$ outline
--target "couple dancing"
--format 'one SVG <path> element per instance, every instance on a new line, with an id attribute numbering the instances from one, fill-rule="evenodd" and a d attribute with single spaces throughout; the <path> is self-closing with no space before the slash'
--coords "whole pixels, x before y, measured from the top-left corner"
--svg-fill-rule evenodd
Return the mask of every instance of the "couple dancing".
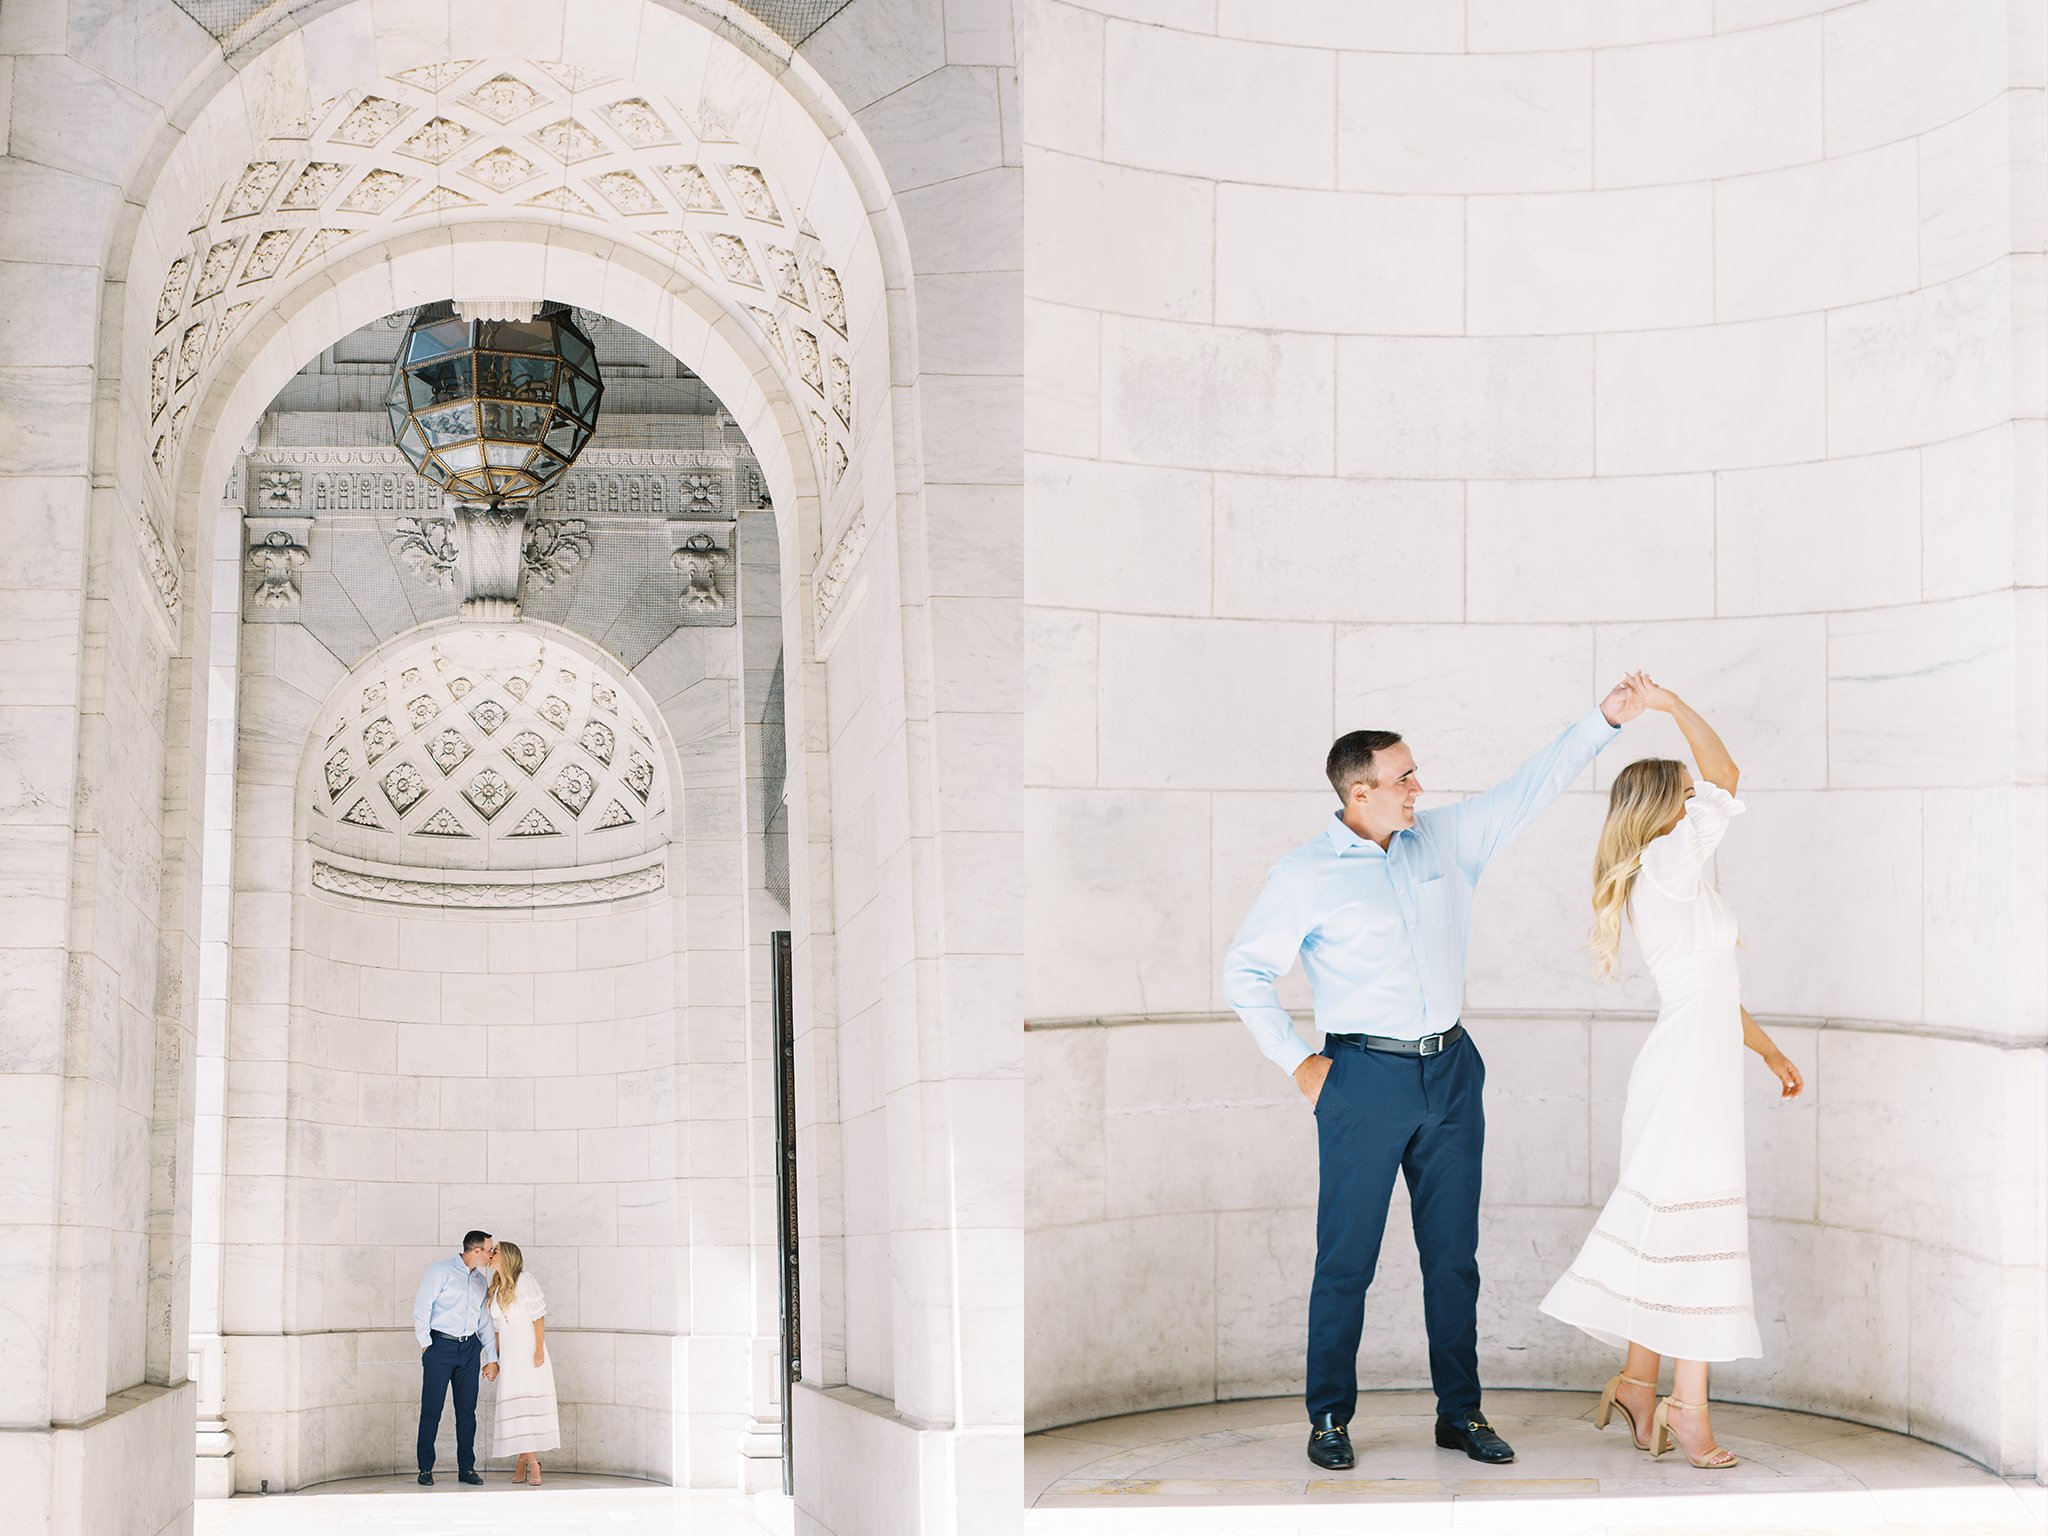
<path id="1" fill-rule="evenodd" d="M 1600 1398 L 1599 1428 L 1619 1409 L 1640 1448 L 1659 1456 L 1674 1443 L 1696 1468 L 1731 1468 L 1737 1459 L 1716 1444 L 1707 1409 L 1708 1362 L 1758 1356 L 1746 1237 L 1740 1047 L 1757 1051 L 1791 1098 L 1803 1079 L 1739 1002 L 1735 921 L 1705 875 L 1708 861 L 1735 814 L 1736 766 L 1713 728 L 1672 692 L 1637 672 L 1503 783 L 1458 804 L 1417 812 L 1422 788 L 1412 751 L 1394 732 L 1354 731 L 1335 742 L 1325 766 L 1342 804 L 1320 834 L 1276 864 L 1226 958 L 1224 993 L 1269 1058 L 1291 1074 L 1316 1115 L 1321 1175 L 1307 1351 L 1308 1458 L 1322 1468 L 1354 1466 L 1347 1425 L 1357 1402 L 1356 1357 L 1396 1171 L 1406 1176 L 1422 1276 L 1438 1445 L 1496 1465 L 1515 1453 L 1483 1417 L 1476 1353 L 1477 1253 L 1485 1065 L 1460 1024 L 1472 890 L 1487 864 L 1645 708 L 1671 715 L 1691 748 L 1699 775 L 1673 759 L 1635 761 L 1616 776 L 1594 862 L 1592 943 L 1599 972 L 1612 973 L 1626 913 L 1660 991 L 1660 1014 L 1630 1074 L 1619 1181 L 1578 1256 L 1540 1308 L 1628 1355 Z M 1313 989 L 1324 1050 L 1310 1053 L 1278 999 L 1276 983 L 1299 956 Z M 1672 1395 L 1657 1401 L 1657 1378 L 1664 1355 L 1675 1361 Z"/>
<path id="2" fill-rule="evenodd" d="M 489 1233 L 474 1229 L 464 1235 L 459 1255 L 428 1267 L 416 1292 L 412 1328 L 421 1350 L 422 1390 L 417 1442 L 418 1483 L 431 1487 L 442 1404 L 452 1389 L 455 1409 L 458 1477 L 463 1484 L 479 1485 L 484 1481 L 475 1468 L 474 1436 L 479 1377 L 499 1382 L 493 1423 L 492 1456 L 517 1455 L 512 1482 L 542 1483 L 538 1453 L 560 1445 L 557 1401 L 551 1360 L 545 1348 L 545 1298 L 536 1278 L 523 1273 L 523 1256 L 516 1243 L 495 1241 Z"/>

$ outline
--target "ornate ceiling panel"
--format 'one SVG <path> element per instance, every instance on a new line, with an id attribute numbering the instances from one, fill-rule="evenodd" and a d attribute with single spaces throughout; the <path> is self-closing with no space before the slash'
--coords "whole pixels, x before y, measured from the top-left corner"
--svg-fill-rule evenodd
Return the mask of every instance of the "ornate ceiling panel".
<path id="1" fill-rule="evenodd" d="M 310 838 L 317 848 L 400 868 L 561 870 L 608 865 L 666 846 L 669 788 L 649 727 L 618 678 L 583 655 L 525 633 L 478 628 L 447 633 L 359 667 L 333 697 L 308 796 Z"/>
<path id="2" fill-rule="evenodd" d="M 411 68 L 362 90 L 312 105 L 302 118 L 277 126 L 261 154 L 224 181 L 195 219 L 187 248 L 168 263 L 159 287 L 149 405 L 152 459 L 167 478 L 181 446 L 189 409 L 212 364 L 283 282 L 353 242 L 373 242 L 452 210 L 486 216 L 524 209 L 595 223 L 677 259 L 692 280 L 753 322 L 804 409 L 822 483 L 836 488 L 848 462 L 857 416 L 846 303 L 840 274 L 793 195 L 731 138 L 733 128 L 640 87 L 555 61 L 478 59 Z"/>

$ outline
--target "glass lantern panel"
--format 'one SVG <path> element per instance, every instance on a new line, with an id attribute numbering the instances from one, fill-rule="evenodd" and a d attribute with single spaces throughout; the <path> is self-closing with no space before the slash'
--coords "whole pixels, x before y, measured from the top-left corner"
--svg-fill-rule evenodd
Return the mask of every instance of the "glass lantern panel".
<path id="1" fill-rule="evenodd" d="M 588 374 L 596 374 L 592 351 L 587 342 L 574 330 L 565 325 L 558 330 L 557 344 L 560 354 L 570 363 Z"/>
<path id="2" fill-rule="evenodd" d="M 536 443 L 540 441 L 551 413 L 545 408 L 528 405 L 498 403 L 486 400 L 480 406 L 483 433 L 487 438 L 524 443 Z"/>
<path id="3" fill-rule="evenodd" d="M 406 353 L 406 365 L 411 366 L 470 346 L 470 324 L 460 319 L 453 319 L 420 328 L 412 332 Z"/>
<path id="4" fill-rule="evenodd" d="M 416 466 L 427 452 L 427 444 L 425 438 L 416 423 L 407 420 L 397 438 L 398 446 Z"/>
<path id="5" fill-rule="evenodd" d="M 599 393 L 598 387 L 573 371 L 564 371 L 561 398 L 576 414 L 588 420 L 593 416 Z"/>
<path id="6" fill-rule="evenodd" d="M 544 440 L 546 448 L 564 459 L 573 459 L 589 436 L 587 429 L 572 417 L 558 413 Z"/>
<path id="7" fill-rule="evenodd" d="M 544 450 L 536 451 L 528 468 L 541 482 L 546 482 L 557 476 L 565 466 L 562 460 Z"/>
<path id="8" fill-rule="evenodd" d="M 473 441 L 444 449 L 440 455 L 452 471 L 462 472 L 477 469 L 483 463 L 483 444 Z"/>
<path id="9" fill-rule="evenodd" d="M 472 354 L 464 353 L 419 368 L 410 374 L 415 408 L 469 398 L 475 394 Z"/>
<path id="10" fill-rule="evenodd" d="M 396 436 L 404 431 L 409 423 L 409 416 L 403 404 L 388 404 L 387 409 L 387 416 L 392 434 Z"/>
<path id="11" fill-rule="evenodd" d="M 484 326 L 478 345 L 494 350 L 525 353 L 552 354 L 555 350 L 555 327 L 548 321 L 537 320 L 533 322 L 501 322 Z"/>
<path id="12" fill-rule="evenodd" d="M 421 472 L 437 484 L 444 484 L 448 477 L 447 467 L 436 457 L 429 457 L 421 467 Z"/>
<path id="13" fill-rule="evenodd" d="M 517 443 L 485 442 L 485 462 L 493 466 L 522 466 L 532 450 L 528 445 Z"/>
<path id="14" fill-rule="evenodd" d="M 476 410 L 474 406 L 464 405 L 421 414 L 417 419 L 429 442 L 437 447 L 473 439 L 478 435 L 476 423 Z"/>
<path id="15" fill-rule="evenodd" d="M 543 403 L 553 401 L 555 386 L 555 363 L 549 358 L 488 353 L 479 353 L 478 358 L 478 394 L 487 398 Z"/>

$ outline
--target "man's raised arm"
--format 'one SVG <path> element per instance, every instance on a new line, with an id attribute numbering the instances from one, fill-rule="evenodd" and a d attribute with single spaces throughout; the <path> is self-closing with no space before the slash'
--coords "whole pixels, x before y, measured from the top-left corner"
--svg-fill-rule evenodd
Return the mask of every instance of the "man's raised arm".
<path id="1" fill-rule="evenodd" d="M 1473 880 L 1619 733 L 1619 727 L 1642 713 L 1643 701 L 1626 680 L 1612 689 L 1597 709 L 1578 720 L 1502 782 L 1462 803 L 1422 814 L 1451 829 L 1453 857 Z"/>

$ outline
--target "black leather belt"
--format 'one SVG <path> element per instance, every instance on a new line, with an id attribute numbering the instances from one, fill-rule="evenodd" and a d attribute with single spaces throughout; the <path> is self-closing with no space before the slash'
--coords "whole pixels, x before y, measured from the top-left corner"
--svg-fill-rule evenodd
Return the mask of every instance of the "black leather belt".
<path id="1" fill-rule="evenodd" d="M 438 1330 L 429 1329 L 432 1338 L 450 1342 L 467 1342 L 477 1336 L 473 1333 L 469 1335 L 454 1335 Z"/>
<path id="2" fill-rule="evenodd" d="M 1465 1035 L 1460 1022 L 1447 1031 L 1415 1039 L 1339 1033 L 1325 1035 L 1326 1043 L 1367 1050 L 1424 1057 L 1440 1054 Z"/>

